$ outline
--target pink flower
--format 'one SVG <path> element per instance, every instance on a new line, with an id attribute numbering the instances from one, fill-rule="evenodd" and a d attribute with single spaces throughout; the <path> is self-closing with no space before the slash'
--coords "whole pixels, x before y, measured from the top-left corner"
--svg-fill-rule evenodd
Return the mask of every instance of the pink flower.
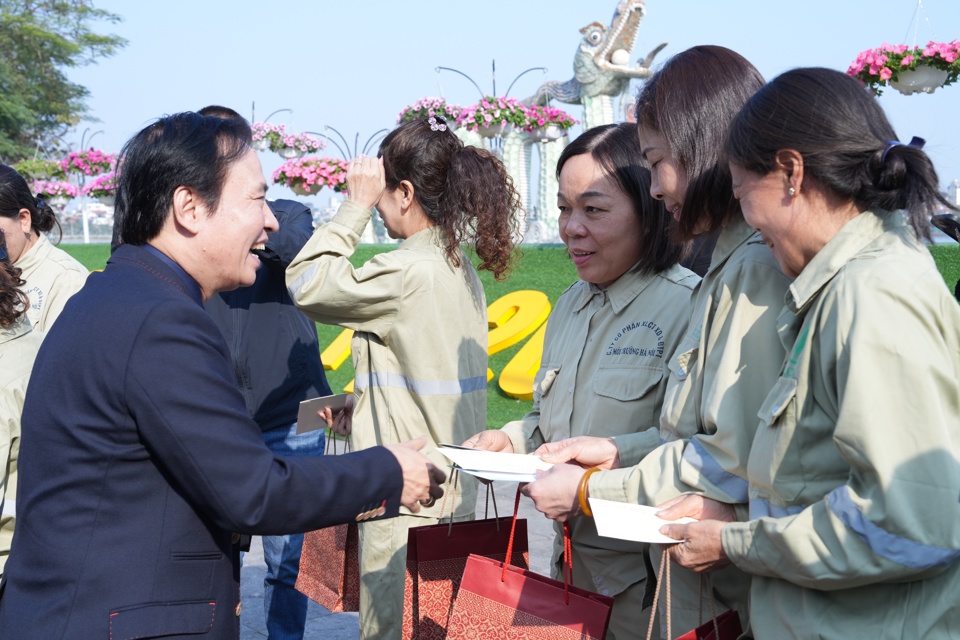
<path id="1" fill-rule="evenodd" d="M 903 58 L 901 62 L 901 66 L 908 66 L 913 63 L 914 59 L 913 55 L 908 55 Z"/>
<path id="2" fill-rule="evenodd" d="M 890 79 L 892 75 L 892 71 L 889 68 L 885 67 L 880 70 L 879 75 L 881 79 L 885 81 Z"/>

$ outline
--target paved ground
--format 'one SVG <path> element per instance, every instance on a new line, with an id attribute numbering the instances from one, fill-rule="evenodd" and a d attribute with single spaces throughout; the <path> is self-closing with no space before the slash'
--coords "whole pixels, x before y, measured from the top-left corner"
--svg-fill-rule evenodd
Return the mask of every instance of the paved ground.
<path id="1" fill-rule="evenodd" d="M 267 638 L 263 607 L 263 578 L 265 570 L 259 538 L 254 538 L 250 552 L 245 554 L 241 580 L 242 613 L 241 618 L 241 640 L 261 640 Z M 332 613 L 311 601 L 308 611 L 305 640 L 354 640 L 359 637 L 357 613 Z M 553 537 L 552 523 L 536 510 L 529 499 L 521 497 L 520 516 L 528 519 L 528 535 L 531 569 L 539 573 L 548 575 L 548 571 Z M 495 483 L 498 511 L 501 516 L 511 514 L 517 484 L 505 483 Z M 484 514 L 484 491 L 481 487 L 477 508 L 478 517 Z M 493 517 L 492 504 L 489 516 Z"/>

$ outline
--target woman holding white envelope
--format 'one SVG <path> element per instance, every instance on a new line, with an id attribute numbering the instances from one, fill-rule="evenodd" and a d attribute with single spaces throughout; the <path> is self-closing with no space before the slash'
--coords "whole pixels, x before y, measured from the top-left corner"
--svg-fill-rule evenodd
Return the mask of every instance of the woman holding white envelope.
<path id="1" fill-rule="evenodd" d="M 567 146 L 558 160 L 560 233 L 580 277 L 559 299 L 548 320 L 540 369 L 535 377 L 533 410 L 520 420 L 506 424 L 502 429 L 480 432 L 464 444 L 477 448 L 518 453 L 531 453 L 543 444 L 582 434 L 614 438 L 631 436 L 621 455 L 634 462 L 660 444 L 657 422 L 665 391 L 667 361 L 687 327 L 692 290 L 700 278 L 678 264 L 683 246 L 672 239 L 670 216 L 664 206 L 649 196 L 650 172 L 642 167 L 635 125 L 625 124 L 592 128 Z M 599 538 L 591 518 L 580 517 L 571 519 L 573 584 L 616 598 L 607 638 L 632 638 L 645 623 L 650 609 L 642 607 L 647 574 L 643 544 Z M 559 527 L 554 556 L 554 575 L 559 579 L 562 567 L 562 531 Z"/>

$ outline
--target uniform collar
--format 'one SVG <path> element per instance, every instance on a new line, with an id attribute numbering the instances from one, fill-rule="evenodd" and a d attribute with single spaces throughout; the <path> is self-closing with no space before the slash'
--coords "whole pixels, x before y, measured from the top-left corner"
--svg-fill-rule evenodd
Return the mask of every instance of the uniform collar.
<path id="1" fill-rule="evenodd" d="M 657 273 L 649 273 L 639 274 L 634 272 L 635 264 L 609 286 L 605 288 L 581 280 L 576 286 L 580 287 L 579 297 L 573 311 L 579 312 L 597 295 L 604 296 L 604 300 L 609 300 L 614 313 L 619 313 L 625 308 L 657 277 Z"/>
<path id="2" fill-rule="evenodd" d="M 11 324 L 4 327 L 0 326 L 0 344 L 11 341 L 21 336 L 31 332 L 34 328 L 24 312 Z"/>
<path id="3" fill-rule="evenodd" d="M 29 272 L 34 267 L 46 259 L 53 246 L 45 234 L 40 233 L 38 239 L 30 249 L 22 254 L 19 259 L 14 265 L 25 272 Z"/>
<path id="4" fill-rule="evenodd" d="M 760 234 L 747 224 L 742 215 L 738 213 L 723 229 L 717 241 L 706 276 L 720 270 L 732 254 L 742 245 L 748 242 L 762 242 Z"/>
<path id="5" fill-rule="evenodd" d="M 402 241 L 397 248 L 405 249 L 409 249 L 427 246 L 431 246 L 442 249 L 442 244 L 440 234 L 440 228 L 436 226 L 432 226 L 421 230 Z"/>
<path id="6" fill-rule="evenodd" d="M 149 253 L 160 260 L 173 270 L 184 284 L 187 293 L 200 304 L 203 304 L 202 292 L 198 284 L 182 267 L 169 257 L 151 245 L 147 244 L 142 247 Z"/>
<path id="7" fill-rule="evenodd" d="M 886 232 L 909 233 L 903 216 L 898 212 L 867 212 L 858 215 L 846 223 L 840 230 L 812 259 L 789 287 L 786 296 L 786 304 L 793 313 L 800 313 L 850 260 L 875 240 Z"/>

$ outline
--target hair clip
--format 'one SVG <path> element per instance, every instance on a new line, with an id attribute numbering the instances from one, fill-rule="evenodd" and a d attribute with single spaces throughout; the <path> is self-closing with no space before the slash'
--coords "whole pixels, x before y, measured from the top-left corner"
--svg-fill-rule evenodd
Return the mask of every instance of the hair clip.
<path id="1" fill-rule="evenodd" d="M 438 122 L 436 118 L 431 116 L 428 120 L 428 122 L 432 131 L 447 131 L 447 125 L 442 121 Z"/>

